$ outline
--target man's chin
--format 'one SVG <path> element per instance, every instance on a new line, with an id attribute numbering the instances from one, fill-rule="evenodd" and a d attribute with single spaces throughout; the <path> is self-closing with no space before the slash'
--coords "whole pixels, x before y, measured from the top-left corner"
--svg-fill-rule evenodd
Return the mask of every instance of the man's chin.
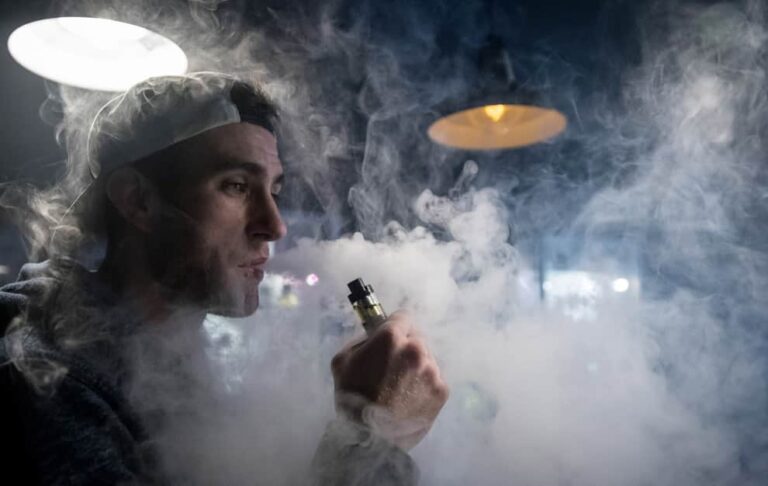
<path id="1" fill-rule="evenodd" d="M 232 318 L 242 318 L 251 316 L 256 312 L 259 306 L 259 299 L 258 290 L 250 295 L 246 294 L 236 295 L 228 295 L 226 299 L 221 299 L 218 305 L 212 306 L 209 313 Z"/>

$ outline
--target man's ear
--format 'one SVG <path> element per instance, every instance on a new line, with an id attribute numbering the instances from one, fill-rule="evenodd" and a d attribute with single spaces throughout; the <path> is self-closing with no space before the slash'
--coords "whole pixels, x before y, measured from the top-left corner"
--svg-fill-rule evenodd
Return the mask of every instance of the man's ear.
<path id="1" fill-rule="evenodd" d="M 148 233 L 151 229 L 151 223 L 156 205 L 156 193 L 154 187 L 146 177 L 131 167 L 122 167 L 109 174 L 106 184 L 106 195 L 123 218 L 141 231 Z"/>

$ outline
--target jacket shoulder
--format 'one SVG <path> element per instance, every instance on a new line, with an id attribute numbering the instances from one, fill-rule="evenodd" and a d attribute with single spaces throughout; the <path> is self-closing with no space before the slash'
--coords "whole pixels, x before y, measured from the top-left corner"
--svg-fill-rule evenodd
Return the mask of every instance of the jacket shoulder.
<path id="1" fill-rule="evenodd" d="M 24 358 L 41 365 L 39 374 L 22 373 L 15 362 L 9 359 L 6 337 L 0 340 L 0 394 L 3 398 L 0 407 L 0 421 L 4 422 L 4 446 L 14 444 L 16 465 L 9 465 L 28 478 L 35 477 L 31 484 L 89 484 L 94 482 L 102 484 L 137 483 L 145 471 L 143 447 L 145 443 L 140 428 L 126 413 L 118 398 L 112 394 L 86 372 L 55 353 L 42 349 L 32 349 Z"/>

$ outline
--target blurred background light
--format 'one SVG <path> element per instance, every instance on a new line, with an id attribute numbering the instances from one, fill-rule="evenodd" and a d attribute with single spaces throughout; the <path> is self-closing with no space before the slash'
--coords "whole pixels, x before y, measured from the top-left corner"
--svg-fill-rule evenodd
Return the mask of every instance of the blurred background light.
<path id="1" fill-rule="evenodd" d="M 585 298 L 595 297 L 600 295 L 600 286 L 595 280 L 593 275 L 587 272 L 581 271 L 564 271 L 562 272 L 552 272 L 544 283 L 544 287 L 549 298 L 563 298 L 573 296 Z"/>
<path id="2" fill-rule="evenodd" d="M 307 285 L 312 286 L 316 285 L 319 281 L 319 277 L 316 274 L 312 273 L 308 275 L 307 276 L 305 280 L 305 281 Z"/>
<path id="3" fill-rule="evenodd" d="M 619 233 L 608 231 L 603 233 L 594 231 L 587 240 L 584 235 L 574 234 L 548 235 L 540 241 L 539 264 L 541 297 L 546 306 L 552 309 L 557 309 L 565 315 L 575 320 L 594 320 L 603 310 L 615 305 L 623 305 L 641 300 L 641 273 L 639 269 L 638 243 Z"/>
<path id="4" fill-rule="evenodd" d="M 125 90 L 136 83 L 153 76 L 185 74 L 188 64 L 187 57 L 178 45 L 163 36 L 136 25 L 100 18 L 76 17 L 62 17 L 36 21 L 22 26 L 15 30 L 8 39 L 8 49 L 12 57 L 26 69 L 50 81 L 79 88 L 99 91 L 116 92 Z"/>
<path id="5" fill-rule="evenodd" d="M 615 292 L 620 293 L 624 293 L 628 291 L 630 287 L 630 283 L 628 279 L 624 278 L 616 278 L 612 283 L 612 288 Z"/>

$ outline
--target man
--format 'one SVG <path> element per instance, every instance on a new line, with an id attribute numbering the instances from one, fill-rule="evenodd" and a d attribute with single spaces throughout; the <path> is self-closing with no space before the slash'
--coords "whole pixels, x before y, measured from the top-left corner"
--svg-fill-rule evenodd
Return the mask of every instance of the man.
<path id="1" fill-rule="evenodd" d="M 21 281 L 0 292 L 3 315 L 14 317 L 0 347 L 2 416 L 9 432 L 3 438 L 8 466 L 25 475 L 24 484 L 95 484 L 187 482 L 177 464 L 157 452 L 156 432 L 184 410 L 185 399 L 173 404 L 153 400 L 153 391 L 183 395 L 215 388 L 216 377 L 207 375 L 205 366 L 187 365 L 202 356 L 196 343 L 206 313 L 235 317 L 250 316 L 259 306 L 258 286 L 269 258 L 269 243 L 286 235 L 277 203 L 284 178 L 276 140 L 276 110 L 265 96 L 248 84 L 213 72 L 187 76 L 152 79 L 138 85 L 105 106 L 94 121 L 87 149 L 97 175 L 66 216 L 78 219 L 63 221 L 53 238 L 66 238 L 70 251 L 46 264 L 24 267 Z M 313 461 L 311 481 L 317 484 L 413 484 L 417 473 L 405 451 L 422 440 L 447 398 L 448 390 L 427 347 L 405 314 L 396 313 L 366 340 L 348 344 L 332 361 L 339 418 L 327 428 Z M 96 235 L 106 237 L 106 255 L 97 272 L 88 272 L 73 260 L 73 239 L 84 241 Z M 384 413 L 386 421 L 374 423 L 366 418 Z M 173 343 L 185 342 L 181 352 Z"/>

